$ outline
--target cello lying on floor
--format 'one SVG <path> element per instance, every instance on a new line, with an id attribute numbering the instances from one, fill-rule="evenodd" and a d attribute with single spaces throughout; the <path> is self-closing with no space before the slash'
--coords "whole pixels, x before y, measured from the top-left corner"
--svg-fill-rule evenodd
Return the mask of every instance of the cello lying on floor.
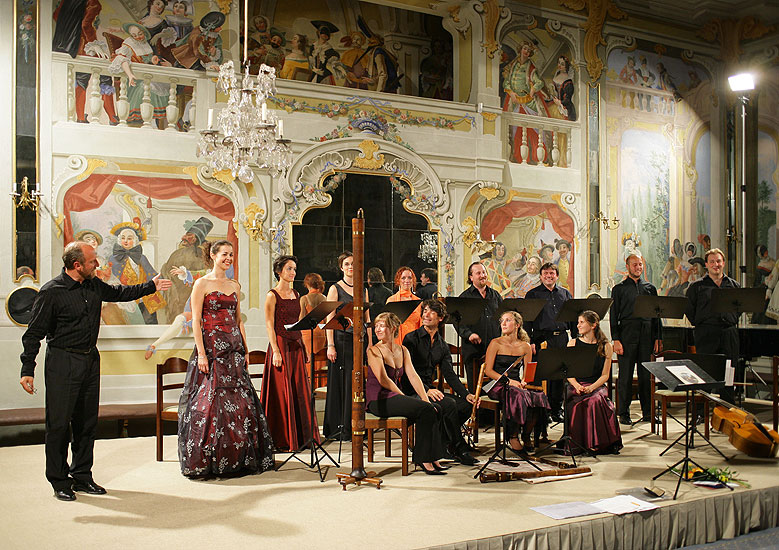
<path id="1" fill-rule="evenodd" d="M 711 428 L 721 432 L 729 437 L 729 441 L 735 448 L 751 457 L 769 458 L 776 457 L 779 446 L 779 435 L 776 431 L 768 429 L 760 423 L 755 415 L 737 407 L 707 392 L 699 391 L 699 393 L 719 404 L 714 409 L 711 420 Z"/>

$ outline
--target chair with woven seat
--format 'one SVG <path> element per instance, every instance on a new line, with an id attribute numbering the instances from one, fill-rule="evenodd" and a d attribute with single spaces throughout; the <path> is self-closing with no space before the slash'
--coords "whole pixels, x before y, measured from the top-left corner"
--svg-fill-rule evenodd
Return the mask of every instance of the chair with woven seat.
<path id="1" fill-rule="evenodd" d="M 167 390 L 179 389 L 183 388 L 184 384 L 183 380 L 172 383 L 165 383 L 165 376 L 170 374 L 179 373 L 186 373 L 188 365 L 187 360 L 179 357 L 170 357 L 163 363 L 157 365 L 156 382 L 156 461 L 162 461 L 163 449 L 163 437 L 162 422 L 167 421 L 178 422 L 178 403 L 172 404 L 164 404 L 164 392 Z"/>

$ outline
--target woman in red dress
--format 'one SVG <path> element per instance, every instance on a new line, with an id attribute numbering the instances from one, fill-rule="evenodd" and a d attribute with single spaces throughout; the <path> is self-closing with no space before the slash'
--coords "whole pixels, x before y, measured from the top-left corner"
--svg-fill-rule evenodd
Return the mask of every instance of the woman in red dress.
<path id="1" fill-rule="evenodd" d="M 273 262 L 273 271 L 279 283 L 267 293 L 265 304 L 265 318 L 269 341 L 262 385 L 261 400 L 271 434 L 278 450 L 293 451 L 300 449 L 311 435 L 313 422 L 316 441 L 320 440 L 315 416 L 312 412 L 311 392 L 306 373 L 304 345 L 300 331 L 289 331 L 284 326 L 296 323 L 300 317 L 299 295 L 292 287 L 296 272 L 296 256 L 283 255 Z"/>

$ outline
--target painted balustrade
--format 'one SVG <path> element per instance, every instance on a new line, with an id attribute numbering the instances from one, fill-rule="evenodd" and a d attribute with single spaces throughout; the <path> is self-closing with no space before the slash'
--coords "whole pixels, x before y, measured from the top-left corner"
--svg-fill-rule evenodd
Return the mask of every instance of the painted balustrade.
<path id="1" fill-rule="evenodd" d="M 500 115 L 504 135 L 509 136 L 504 142 L 506 146 L 505 155 L 510 162 L 522 164 L 562 168 L 572 168 L 572 153 L 575 140 L 578 140 L 581 133 L 577 131 L 580 127 L 580 123 L 559 119 L 503 112 Z"/>
<path id="2" fill-rule="evenodd" d="M 676 101 L 672 92 L 659 89 L 618 82 L 608 82 L 605 87 L 606 101 L 612 105 L 616 105 L 628 110 L 668 116 L 674 116 L 676 109 Z"/>

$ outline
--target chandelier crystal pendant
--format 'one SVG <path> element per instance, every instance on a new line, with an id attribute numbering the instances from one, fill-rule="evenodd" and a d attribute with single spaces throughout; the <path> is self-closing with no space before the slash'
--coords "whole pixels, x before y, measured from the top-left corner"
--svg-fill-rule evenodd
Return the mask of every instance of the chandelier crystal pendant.
<path id="1" fill-rule="evenodd" d="M 245 20 L 244 33 L 244 72 L 239 82 L 236 75 L 233 61 L 229 60 L 220 66 L 217 86 L 228 98 L 227 106 L 218 113 L 216 127 L 213 127 L 213 112 L 209 110 L 208 128 L 200 132 L 201 136 L 197 149 L 197 157 L 205 159 L 212 171 L 231 170 L 233 177 L 247 184 L 253 180 L 252 164 L 268 170 L 274 178 L 287 172 L 292 163 L 292 152 L 289 146 L 290 140 L 283 139 L 283 124 L 267 106 L 267 99 L 275 93 L 276 69 L 262 63 L 256 76 L 250 74 L 247 51 L 248 31 Z"/>

